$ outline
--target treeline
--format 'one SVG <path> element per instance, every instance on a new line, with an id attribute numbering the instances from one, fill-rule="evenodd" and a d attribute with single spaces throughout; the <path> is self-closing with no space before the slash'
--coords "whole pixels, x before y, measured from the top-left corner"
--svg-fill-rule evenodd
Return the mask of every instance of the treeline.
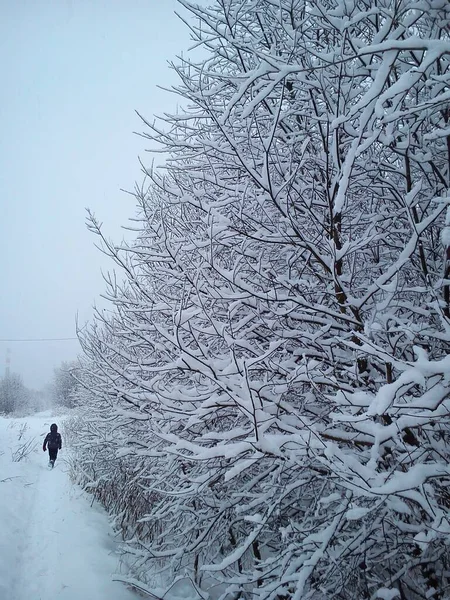
<path id="1" fill-rule="evenodd" d="M 77 361 L 64 362 L 58 367 L 54 369 L 54 376 L 51 382 L 41 390 L 36 390 L 26 387 L 21 376 L 16 373 L 7 373 L 0 380 L 0 414 L 6 415 L 17 414 L 28 414 L 53 407 L 75 408 L 76 402 L 76 393 L 78 382 L 76 377 L 77 367 Z"/>
<path id="2" fill-rule="evenodd" d="M 26 388 L 20 375 L 8 372 L 0 380 L 0 414 L 8 415 L 12 413 L 22 412 L 23 413 L 29 411 L 30 407 L 37 398 L 38 394 Z"/>
<path id="3" fill-rule="evenodd" d="M 77 378 L 78 366 L 79 366 L 77 361 L 63 361 L 60 366 L 54 369 L 54 377 L 47 389 L 50 400 L 52 406 L 68 408 L 70 409 L 75 407 L 77 403 L 77 392 L 79 383 Z"/>
<path id="4" fill-rule="evenodd" d="M 138 206 L 136 242 L 117 246 L 107 240 L 93 215 L 88 223 L 119 270 L 106 284 L 113 310 L 99 313 L 89 329 L 80 334 L 84 352 L 77 401 L 87 406 L 89 416 L 77 430 L 79 479 L 112 513 L 125 538 L 134 580 L 154 593 L 181 577 L 202 597 L 279 599 L 442 598 L 449 597 L 450 369 L 450 218 L 449 199 L 450 159 L 450 5 L 446 2 L 394 0 L 218 0 L 209 9 L 183 3 L 193 15 L 191 34 L 202 50 L 197 59 L 183 59 L 175 66 L 183 108 L 159 124 L 146 123 L 146 136 L 169 157 L 164 170 L 149 170 L 146 184 L 136 191 Z"/>

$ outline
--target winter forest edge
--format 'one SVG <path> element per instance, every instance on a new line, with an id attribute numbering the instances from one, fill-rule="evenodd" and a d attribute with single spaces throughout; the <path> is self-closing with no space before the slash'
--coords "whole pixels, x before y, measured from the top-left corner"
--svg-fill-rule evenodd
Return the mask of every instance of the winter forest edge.
<path id="1" fill-rule="evenodd" d="M 450 420 L 450 205 L 450 5 L 444 0 L 217 0 L 210 8 L 200 8 L 181 0 L 193 18 L 186 21 L 198 50 L 195 59 L 181 59 L 175 65 L 181 110 L 154 123 L 142 117 L 151 149 L 168 157 L 164 169 L 146 170 L 146 180 L 137 190 L 136 241 L 118 246 L 108 240 L 94 214 L 87 224 L 114 262 L 116 274 L 108 276 L 106 292 L 112 310 L 98 312 L 94 323 L 79 332 L 84 354 L 76 371 L 78 402 L 85 411 L 76 421 L 76 480 L 104 504 L 124 537 L 131 583 L 160 597 L 182 579 L 194 598 L 279 600 L 450 597 Z"/>

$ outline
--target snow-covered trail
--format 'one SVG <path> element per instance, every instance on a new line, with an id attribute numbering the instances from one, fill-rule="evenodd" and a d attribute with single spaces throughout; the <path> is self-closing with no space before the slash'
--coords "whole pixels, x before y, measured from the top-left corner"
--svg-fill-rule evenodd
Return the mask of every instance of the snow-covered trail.
<path id="1" fill-rule="evenodd" d="M 0 599 L 5 600 L 46 600 L 50 597 L 56 597 L 60 600 L 136 600 L 137 596 L 120 584 L 112 580 L 112 574 L 118 571 L 118 559 L 114 552 L 116 545 L 105 513 L 97 506 L 91 506 L 90 498 L 71 482 L 68 476 L 64 445 L 53 470 L 48 468 L 48 454 L 42 451 L 42 440 L 52 421 L 59 420 L 44 413 L 30 418 L 12 420 L 0 419 L 0 438 L 4 454 L 0 458 Z M 33 451 L 25 458 L 17 462 L 13 462 L 13 451 L 27 440 L 33 440 Z M 26 422 L 26 431 L 21 433 L 21 429 Z"/>

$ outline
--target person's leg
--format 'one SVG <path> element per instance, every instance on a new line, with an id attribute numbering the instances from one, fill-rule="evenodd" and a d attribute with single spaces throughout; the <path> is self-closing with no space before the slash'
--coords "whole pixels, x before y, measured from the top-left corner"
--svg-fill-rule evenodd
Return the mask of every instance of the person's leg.
<path id="1" fill-rule="evenodd" d="M 58 450 L 50 449 L 49 450 L 49 454 L 50 462 L 51 466 L 53 466 L 56 459 L 57 451 Z"/>

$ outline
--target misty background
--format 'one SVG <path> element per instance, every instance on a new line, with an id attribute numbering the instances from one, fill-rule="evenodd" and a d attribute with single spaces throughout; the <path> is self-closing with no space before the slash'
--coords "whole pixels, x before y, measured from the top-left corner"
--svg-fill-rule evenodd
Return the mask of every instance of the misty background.
<path id="1" fill-rule="evenodd" d="M 132 190 L 135 183 L 143 180 L 138 155 L 149 165 L 153 157 L 145 153 L 146 141 L 134 133 L 145 129 L 135 110 L 151 120 L 153 115 L 176 109 L 176 96 L 156 87 L 173 85 L 177 78 L 167 63 L 189 47 L 189 32 L 173 11 L 183 14 L 183 9 L 175 0 L 63 0 L 21 0 L 14 2 L 1 0 L 2 18 L 0 25 L 0 49 L 3 90 L 0 101 L 0 203 L 0 249 L 2 258 L 0 269 L 0 376 L 4 375 L 9 360 L 11 372 L 20 375 L 27 387 L 39 389 L 52 379 L 54 369 L 63 362 L 75 359 L 80 350 L 75 331 L 76 317 L 81 325 L 91 318 L 94 304 L 99 305 L 104 286 L 101 272 L 114 267 L 94 246 L 95 238 L 85 229 L 86 207 L 90 208 L 104 225 L 106 234 L 118 242 L 127 234 L 122 228 L 134 214 L 134 199 L 120 189 Z"/>

